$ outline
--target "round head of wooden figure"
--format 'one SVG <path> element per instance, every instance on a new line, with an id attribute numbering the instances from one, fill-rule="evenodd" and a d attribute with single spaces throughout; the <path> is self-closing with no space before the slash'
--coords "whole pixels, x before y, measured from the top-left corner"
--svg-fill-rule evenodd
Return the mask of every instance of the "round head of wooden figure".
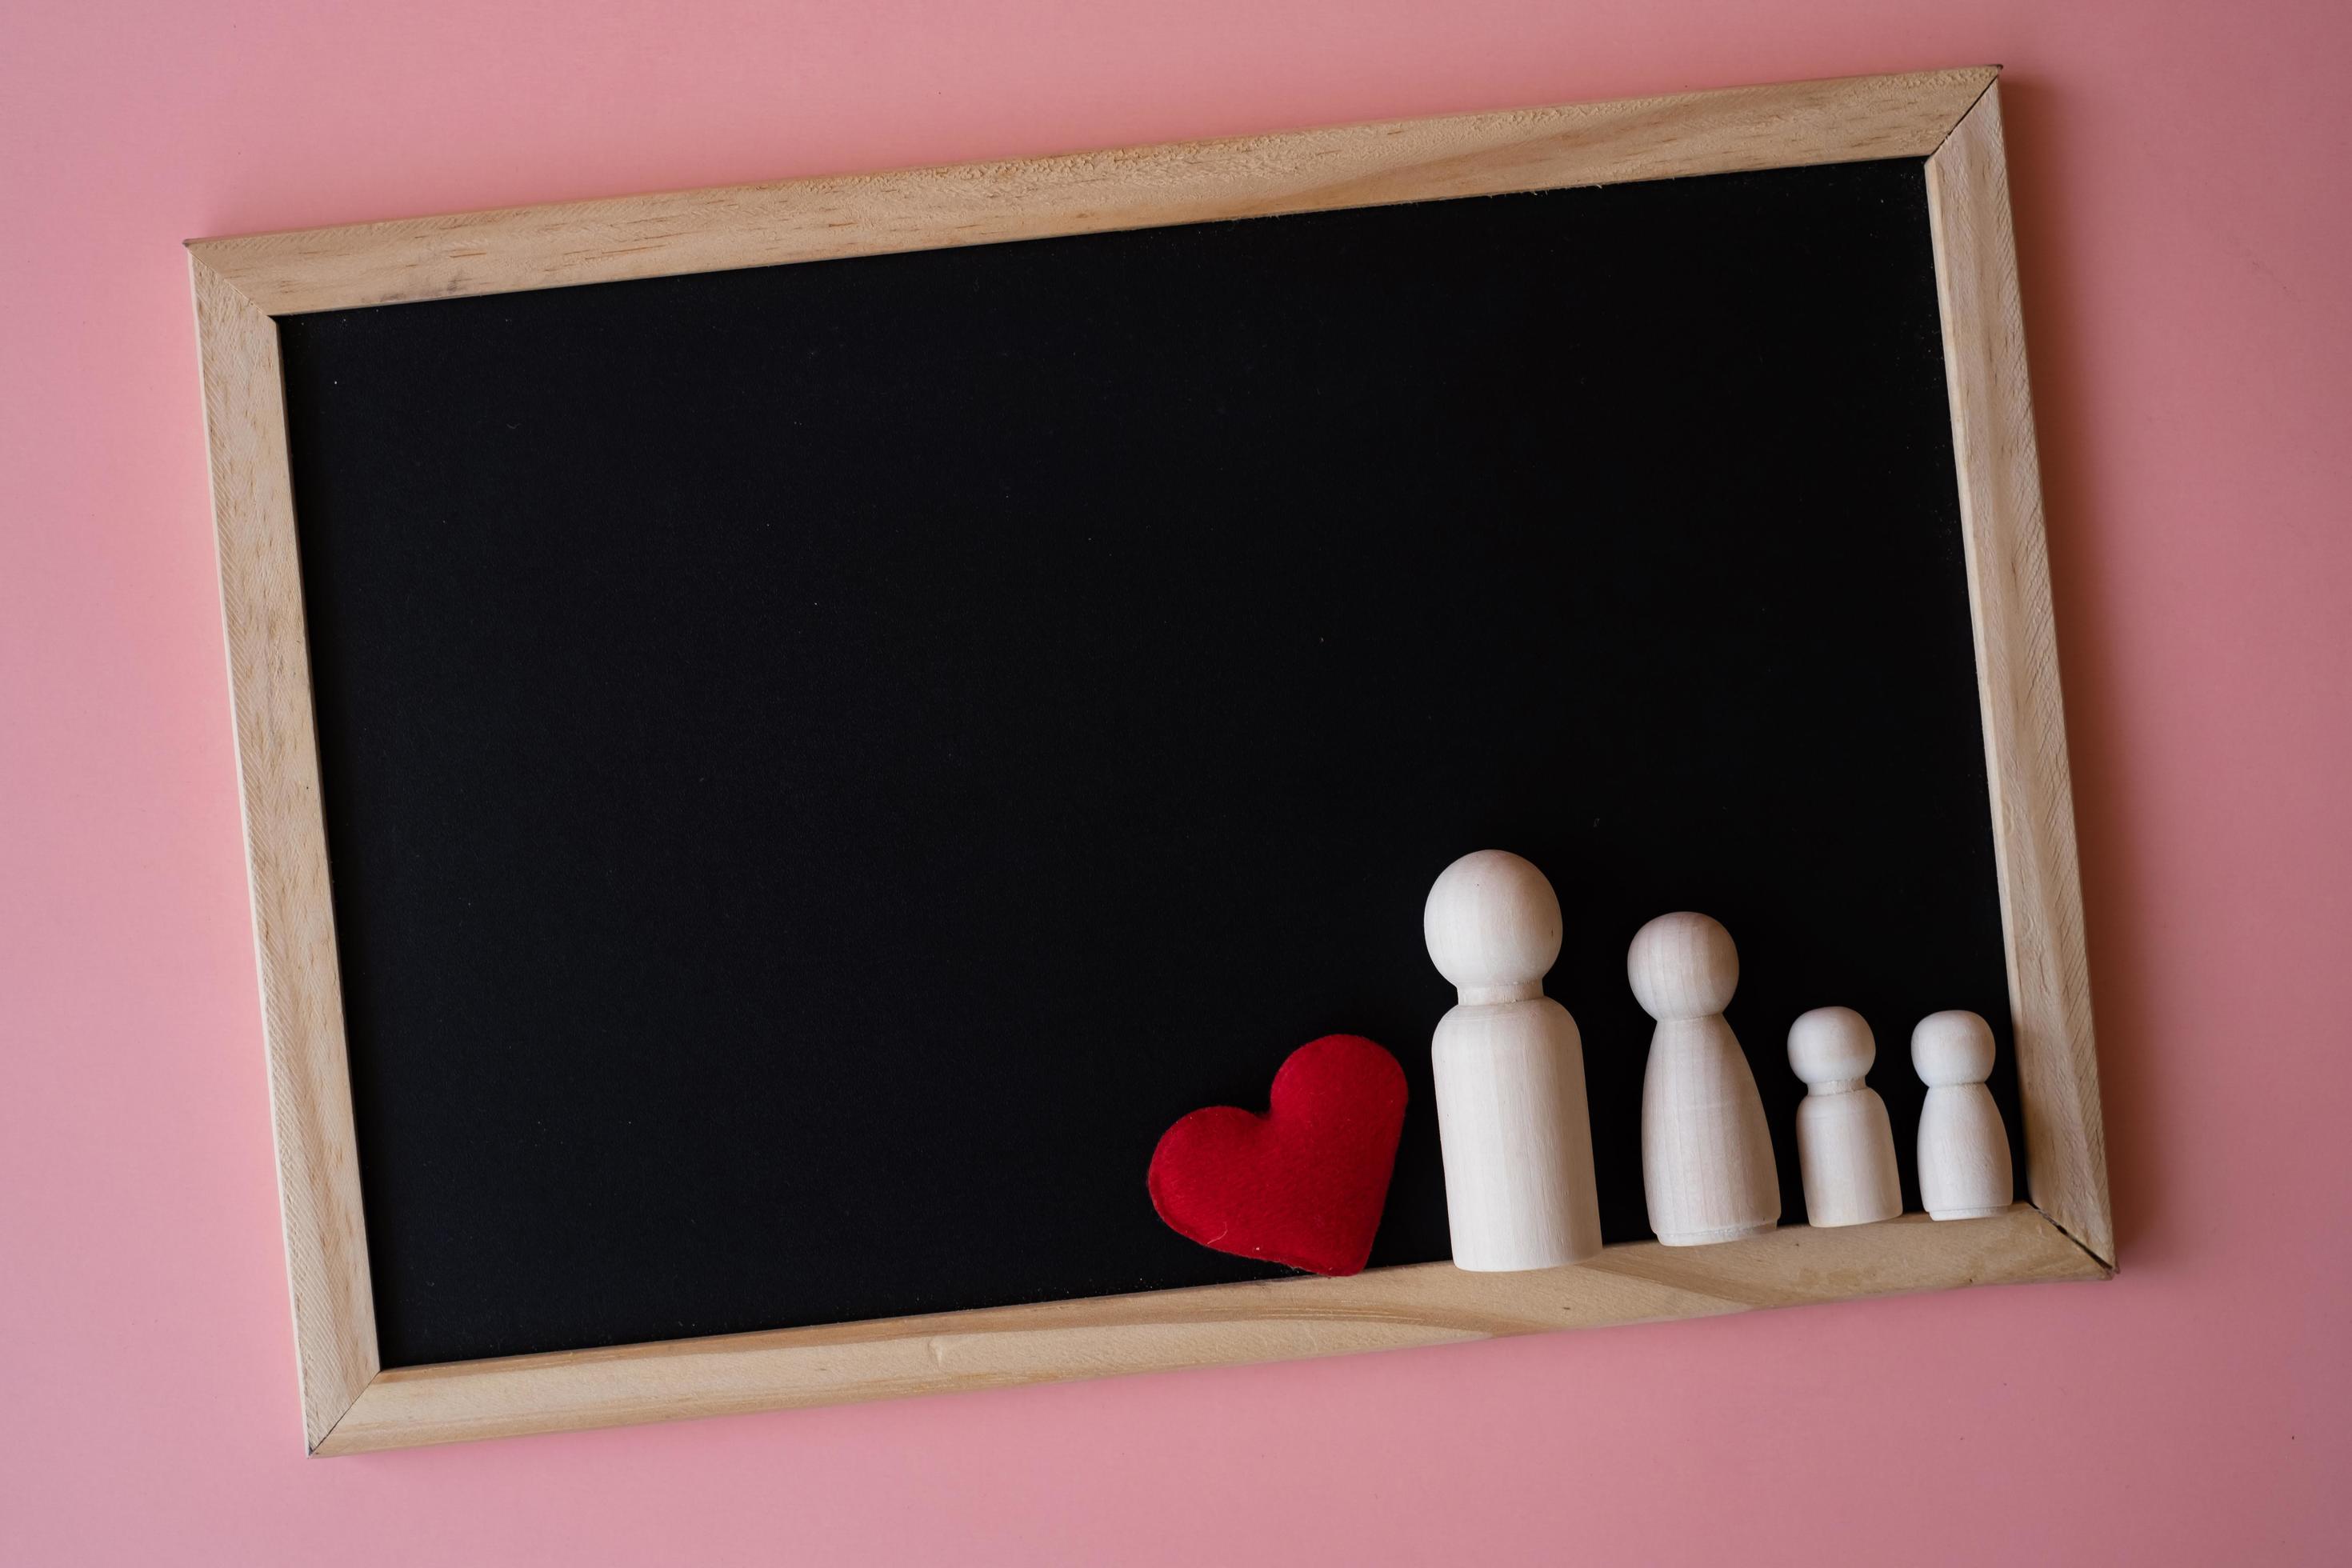
<path id="1" fill-rule="evenodd" d="M 1786 1044 L 1790 1068 L 1807 1085 L 1814 1089 L 1858 1087 L 1875 1060 L 1874 1037 L 1863 1016 L 1849 1008 L 1835 1006 L 1814 1009 L 1802 1015 L 1791 1025 Z"/>
<path id="2" fill-rule="evenodd" d="M 1716 920 L 1692 911 L 1662 915 L 1644 925 L 1634 938 L 1628 954 L 1628 977 L 1634 994 L 1645 1012 L 1659 1021 L 1695 1019 L 1722 1013 L 1734 996 L 1738 974 L 1738 951 L 1727 931 Z"/>
<path id="3" fill-rule="evenodd" d="M 1912 1035 L 1912 1062 L 1919 1079 L 1931 1089 L 1982 1083 L 1989 1078 L 1995 1061 L 1995 1041 L 1987 1021 L 1972 1012 L 1956 1010 L 1935 1013 L 1921 1020 Z"/>
<path id="4" fill-rule="evenodd" d="M 1424 941 L 1435 968 L 1457 988 L 1465 1005 L 1528 999 L 1541 995 L 1542 979 L 1559 955 L 1563 929 L 1560 907 L 1551 885 L 1536 866 L 1514 853 L 1484 849 L 1464 857 L 1448 867 L 1434 882 L 1424 905 Z"/>

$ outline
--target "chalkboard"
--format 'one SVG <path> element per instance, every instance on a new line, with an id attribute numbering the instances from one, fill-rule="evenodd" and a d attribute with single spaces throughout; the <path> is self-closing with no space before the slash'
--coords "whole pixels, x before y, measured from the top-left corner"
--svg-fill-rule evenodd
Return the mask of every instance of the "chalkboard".
<path id="1" fill-rule="evenodd" d="M 1645 1237 L 1637 1118 L 1647 1026 L 1622 978 L 1626 942 L 1654 913 L 1698 908 L 1729 926 L 1744 963 L 1732 1011 L 1775 1131 L 1788 1222 L 1802 1219 L 1784 1031 L 1808 1006 L 1854 1005 L 1878 1028 L 1877 1086 L 1907 1151 L 1922 1092 L 1906 1064 L 1909 1024 L 1939 1007 L 1983 1013 L 2002 1041 L 1995 1096 L 2019 1126 L 1984 749 L 1923 164 L 1910 158 L 1162 227 L 279 317 L 286 420 L 376 1335 L 385 1367 L 1213 1283 L 1280 1272 L 1192 1247 L 1155 1220 L 1142 1174 L 1159 1132 L 1200 1105 L 1256 1104 L 1287 1050 L 1327 1031 L 1369 1034 L 1403 1061 L 1413 1098 L 1374 1267 L 1448 1256 L 1427 1040 L 1453 996 L 1423 953 L 1418 914 L 1430 880 L 1459 853 L 1498 846 L 1534 858 L 1559 890 L 1569 935 L 1549 988 L 1582 1025 L 1605 1235 Z"/>

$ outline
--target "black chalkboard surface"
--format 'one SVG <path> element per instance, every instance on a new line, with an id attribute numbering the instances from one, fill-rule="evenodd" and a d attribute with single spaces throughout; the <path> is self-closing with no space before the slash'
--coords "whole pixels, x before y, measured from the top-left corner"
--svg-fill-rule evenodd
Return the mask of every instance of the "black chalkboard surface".
<path id="1" fill-rule="evenodd" d="M 1990 817 L 1922 166 L 1913 158 L 1054 239 L 282 318 L 278 324 L 362 1190 L 383 1363 L 393 1366 L 1203 1283 L 1278 1272 L 1192 1247 L 1153 1217 L 1142 1174 L 1158 1133 L 1202 1104 L 1257 1104 L 1286 1051 L 1323 1032 L 1368 1033 L 1397 1052 L 1414 1095 L 1375 1267 L 1448 1254 L 1426 1045 L 1452 995 L 1421 950 L 1421 900 L 1452 858 L 1490 845 L 1534 858 L 1560 892 L 1569 939 L 1549 988 L 1582 1024 L 1605 1233 L 1644 1236 L 1637 1116 L 1648 1025 L 1625 989 L 1624 945 L 1648 916 L 1683 907 L 1717 915 L 1742 947 L 1739 1029 L 1773 1121 L 1788 1221 L 1802 1218 L 1782 1037 L 1805 1007 L 1852 1005 L 1879 1028 L 1878 1087 L 1907 1149 L 1921 1093 L 1905 1051 L 1910 1021 L 1937 1007 L 1984 1013 L 2002 1040 L 1995 1095 L 2018 1125 Z"/>

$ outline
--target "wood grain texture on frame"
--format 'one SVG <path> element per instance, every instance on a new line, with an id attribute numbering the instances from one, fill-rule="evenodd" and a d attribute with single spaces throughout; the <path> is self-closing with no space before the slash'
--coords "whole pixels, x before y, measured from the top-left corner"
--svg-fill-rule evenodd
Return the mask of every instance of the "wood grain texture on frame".
<path id="1" fill-rule="evenodd" d="M 1484 1276 L 1440 1263 L 1376 1270 L 1346 1279 L 1301 1278 L 383 1372 L 319 1450 L 328 1454 L 1012 1385 L 1080 1377 L 1332 1355 L 1982 1284 L 2102 1279 L 2106 1271 L 2028 1205 L 1990 1219 L 1938 1225 L 1919 1215 L 1881 1225 L 1821 1231 L 1796 1226 L 1738 1243 L 1676 1250 L 1649 1242 L 1611 1247 L 1581 1267 Z"/>
<path id="2" fill-rule="evenodd" d="M 1858 78 L 1328 129 L 1101 153 L 709 189 L 193 242 L 197 257 L 271 316 L 1052 236 L 1685 175 L 1928 154 L 1995 76 L 1991 67 L 1909 74 Z"/>
<path id="3" fill-rule="evenodd" d="M 2025 1139 L 2028 1190 L 2033 1203 L 2108 1265 L 2116 1260 L 2097 1082 L 2074 818 L 2037 457 L 1997 85 L 1989 89 L 1926 166 L 1969 588 Z"/>
<path id="4" fill-rule="evenodd" d="M 866 176 L 819 179 L 366 225 L 191 245 L 216 530 L 285 1229 L 307 1439 L 321 1454 L 1142 1371 L 1327 1354 L 1985 1283 L 2104 1278 L 2113 1260 L 2062 721 L 1993 68 L 1699 93 Z M 1948 1226 L 1916 1217 L 1833 1231 L 1795 1227 L 1708 1248 L 1615 1246 L 1581 1268 L 1479 1276 L 1437 1263 L 1334 1280 L 1300 1279 L 438 1366 L 379 1371 L 325 855 L 275 315 L 1022 238 L 1496 193 L 1898 156 L 1925 158 L 1948 365 L 2033 1206 Z"/>
<path id="5" fill-rule="evenodd" d="M 284 1231 L 307 1438 L 313 1448 L 377 1372 L 379 1360 L 362 1215 L 319 782 L 276 323 L 200 262 L 192 262 L 200 350 L 211 485 Z"/>

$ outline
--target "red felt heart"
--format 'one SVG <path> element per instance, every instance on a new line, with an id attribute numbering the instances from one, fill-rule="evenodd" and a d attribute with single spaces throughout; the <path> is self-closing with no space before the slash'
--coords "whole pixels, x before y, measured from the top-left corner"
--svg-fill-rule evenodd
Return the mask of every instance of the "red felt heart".
<path id="1" fill-rule="evenodd" d="M 1334 1034 L 1292 1052 L 1274 1079 L 1266 1116 L 1231 1107 L 1206 1108 L 1183 1116 L 1161 1135 L 1147 1179 L 1155 1209 L 1171 1229 L 1215 1250 L 1333 1276 L 1358 1274 L 1368 1260 L 1385 1202 L 1408 1096 L 1403 1071 L 1391 1054 L 1370 1039 Z"/>

